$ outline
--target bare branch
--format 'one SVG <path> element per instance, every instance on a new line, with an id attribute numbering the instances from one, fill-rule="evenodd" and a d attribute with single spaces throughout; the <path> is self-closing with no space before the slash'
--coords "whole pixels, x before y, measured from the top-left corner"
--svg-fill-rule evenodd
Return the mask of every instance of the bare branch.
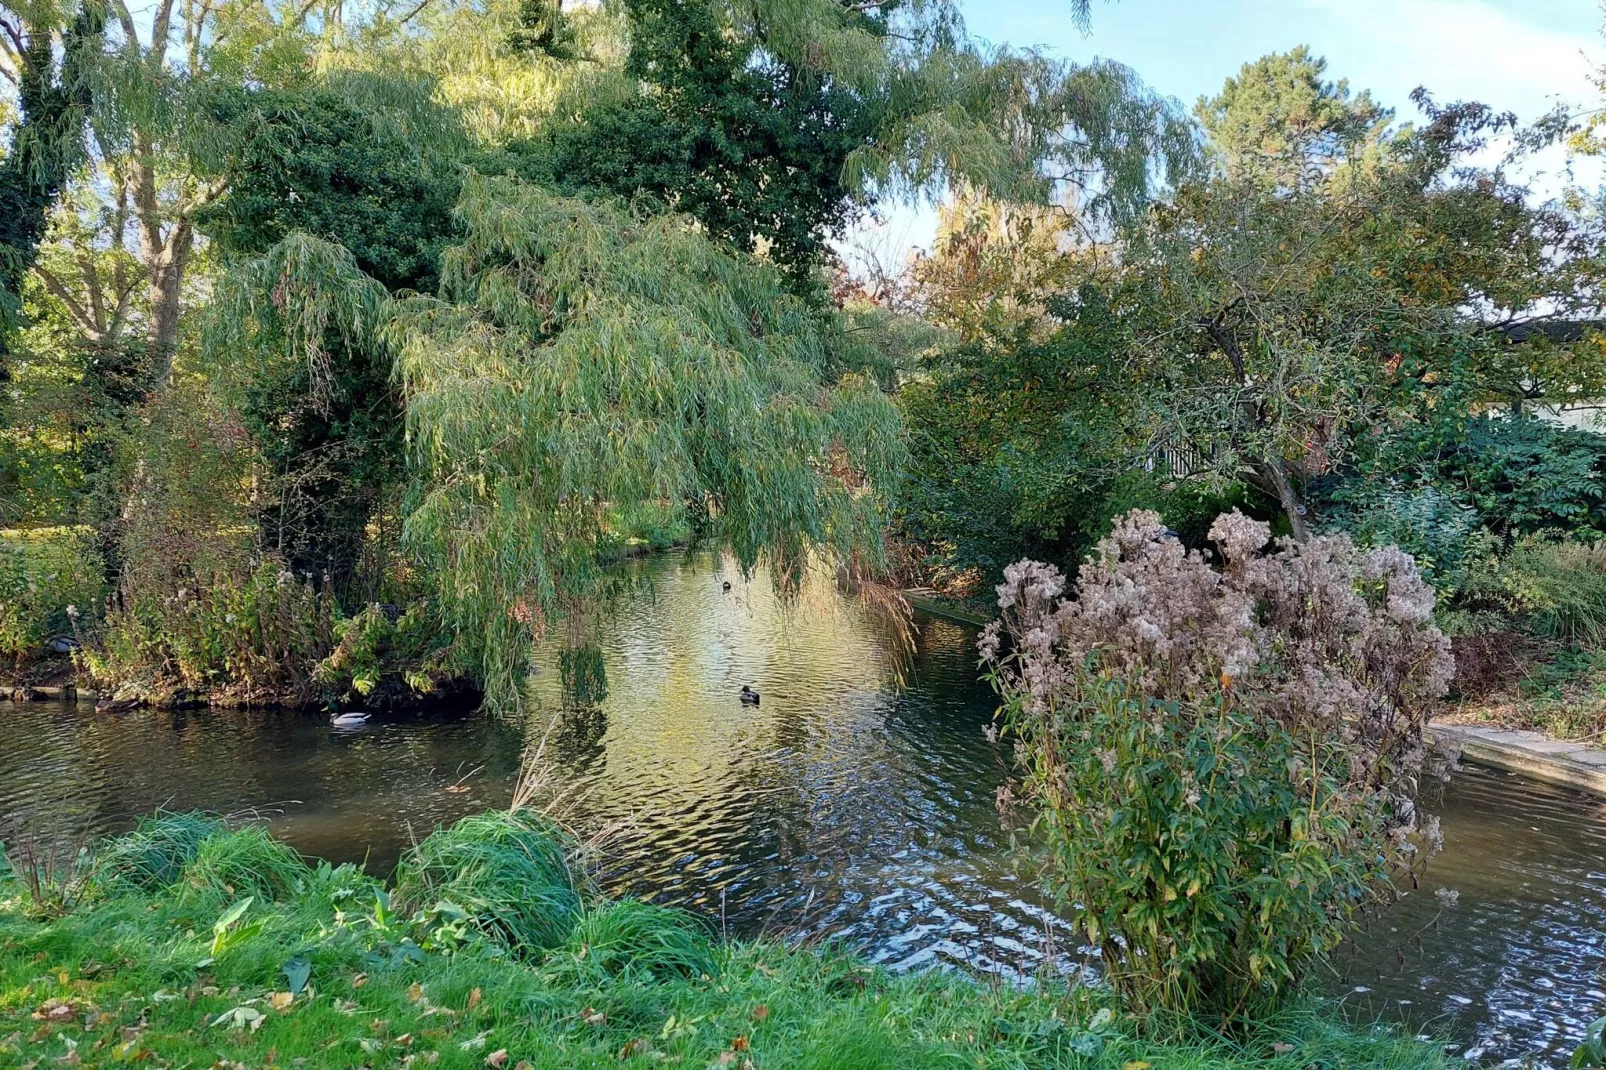
<path id="1" fill-rule="evenodd" d="M 99 340 L 100 326 L 64 284 L 44 264 L 35 264 L 35 272 L 44 284 L 47 290 L 65 305 L 85 335 L 94 340 Z"/>
<path id="2" fill-rule="evenodd" d="M 409 12 L 398 20 L 398 24 L 404 24 L 416 17 L 428 7 L 434 0 L 420 0 Z"/>
<path id="3" fill-rule="evenodd" d="M 4 30 L 10 41 L 10 46 L 16 56 L 20 56 L 26 49 L 26 45 L 23 39 L 20 24 L 15 25 L 8 19 L 0 18 L 0 29 Z"/>
<path id="4" fill-rule="evenodd" d="M 147 56 L 147 63 L 153 72 L 159 71 L 165 62 L 171 29 L 174 0 L 160 0 L 152 24 L 150 50 Z"/>

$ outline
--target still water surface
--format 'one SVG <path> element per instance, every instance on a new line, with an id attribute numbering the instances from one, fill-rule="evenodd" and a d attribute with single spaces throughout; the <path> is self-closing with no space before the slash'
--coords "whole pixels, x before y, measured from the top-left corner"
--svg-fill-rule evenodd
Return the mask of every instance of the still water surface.
<path id="1" fill-rule="evenodd" d="M 506 804 L 524 747 L 540 740 L 556 786 L 576 801 L 571 819 L 584 830 L 615 828 L 599 875 L 608 889 L 690 907 L 738 935 L 763 931 L 838 934 L 891 968 L 1030 969 L 1046 953 L 1071 966 L 1081 955 L 1016 866 L 992 807 L 1007 755 L 982 736 L 995 704 L 976 674 L 972 627 L 922 617 L 909 650 L 875 616 L 815 583 L 795 607 L 778 606 L 763 580 L 747 583 L 705 558 L 664 557 L 633 565 L 636 589 L 593 628 L 607 684 L 565 688 L 556 649 L 542 652 L 527 720 L 509 724 L 484 715 L 378 720 L 358 732 L 332 730 L 321 717 L 284 711 L 143 712 L 113 719 L 62 704 L 0 705 L 0 835 L 85 836 L 122 829 L 159 806 L 257 813 L 281 836 L 307 854 L 388 869 L 412 838 L 468 812 Z M 1606 1012 L 1606 807 L 1600 801 L 1469 766 L 1454 777 L 1438 804 L 1447 843 L 1420 889 L 1370 918 L 1368 931 L 1338 957 L 1326 984 L 1361 1016 L 1397 1020 L 1456 1041 L 1460 1052 L 1484 1062 L 1531 1054 L 1559 1066 L 1588 1021 Z M 737 701 L 743 683 L 762 693 L 757 709 Z M 1460 894 L 1446 909 L 1434 892 L 1443 886 Z"/>

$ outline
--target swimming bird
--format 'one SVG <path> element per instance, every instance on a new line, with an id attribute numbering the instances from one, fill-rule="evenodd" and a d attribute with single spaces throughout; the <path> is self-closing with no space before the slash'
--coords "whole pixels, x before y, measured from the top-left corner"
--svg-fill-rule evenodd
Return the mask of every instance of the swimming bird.
<path id="1" fill-rule="evenodd" d="M 367 723 L 370 717 L 369 713 L 365 711 L 350 711 L 343 713 L 336 714 L 330 719 L 333 726 L 340 727 L 358 727 Z"/>
<path id="2" fill-rule="evenodd" d="M 104 699 L 98 702 L 95 707 L 95 712 L 101 714 L 120 714 L 130 712 L 138 708 L 144 704 L 144 700 L 136 697 L 117 699 Z"/>
<path id="3" fill-rule="evenodd" d="M 739 698 L 742 704 L 756 706 L 760 703 L 760 694 L 747 685 L 743 685 L 739 693 Z"/>

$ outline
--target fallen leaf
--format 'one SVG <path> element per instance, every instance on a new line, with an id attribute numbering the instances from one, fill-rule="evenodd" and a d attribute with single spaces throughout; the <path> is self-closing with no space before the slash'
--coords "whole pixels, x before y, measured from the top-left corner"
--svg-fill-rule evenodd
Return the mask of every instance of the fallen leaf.
<path id="1" fill-rule="evenodd" d="M 423 990 L 420 983 L 416 982 L 409 987 L 408 994 L 409 999 L 415 1002 L 422 1000 L 423 996 Z"/>
<path id="2" fill-rule="evenodd" d="M 526 1060 L 522 1060 L 515 1066 L 514 1070 L 534 1070 L 533 1064 Z"/>
<path id="3" fill-rule="evenodd" d="M 482 993 L 480 988 L 474 987 L 471 992 L 468 1001 L 468 1010 L 473 1011 L 482 1000 Z"/>
<path id="4" fill-rule="evenodd" d="M 589 1006 L 581 1012 L 581 1019 L 584 1024 L 591 1025 L 601 1025 L 605 1024 L 607 1020 L 605 1014 Z"/>
<path id="5" fill-rule="evenodd" d="M 366 984 L 368 979 L 366 973 L 360 972 L 352 978 L 352 988 L 359 988 Z"/>
<path id="6" fill-rule="evenodd" d="M 725 1067 L 730 1066 L 736 1063 L 738 1057 L 734 1052 L 726 1051 L 719 1055 L 711 1066 L 718 1067 Z"/>
<path id="7" fill-rule="evenodd" d="M 399 1046 L 406 1047 L 411 1046 L 413 1039 L 413 1034 L 409 1032 L 403 1034 L 396 1038 L 395 1043 Z"/>
<path id="8" fill-rule="evenodd" d="M 769 1014 L 768 1005 L 760 1004 L 755 1007 L 751 1013 L 752 1019 L 757 1022 L 762 1022 L 766 1020 Z"/>
<path id="9" fill-rule="evenodd" d="M 483 1064 L 494 1069 L 492 1070 L 500 1070 L 508 1062 L 509 1054 L 506 1049 L 499 1049 L 486 1057 Z"/>
<path id="10" fill-rule="evenodd" d="M 618 1055 L 621 1061 L 628 1059 L 647 1050 L 647 1041 L 641 1038 L 633 1038 L 622 1047 Z"/>
<path id="11" fill-rule="evenodd" d="M 1123 1065 L 1123 1070 L 1150 1070 L 1151 1065 L 1149 1062 L 1140 1060 L 1127 1061 Z"/>
<path id="12" fill-rule="evenodd" d="M 1287 1054 L 1295 1050 L 1295 1046 L 1292 1044 L 1279 1042 L 1273 1044 L 1273 1051 L 1277 1054 Z"/>
<path id="13" fill-rule="evenodd" d="M 485 1046 L 489 1032 L 488 1030 L 480 1033 L 468 1040 L 459 1043 L 459 1048 L 464 1051 L 473 1051 L 482 1050 Z"/>
<path id="14" fill-rule="evenodd" d="M 457 794 L 466 793 L 472 790 L 468 785 L 452 785 L 445 788 L 446 793 Z"/>
<path id="15" fill-rule="evenodd" d="M 731 1042 L 731 1050 L 735 1052 L 744 1052 L 749 1050 L 749 1041 L 747 1035 L 737 1035 Z"/>
<path id="16" fill-rule="evenodd" d="M 294 994 L 288 991 L 273 992 L 269 998 L 269 1005 L 275 1010 L 282 1011 L 288 1009 L 294 1001 Z"/>
<path id="17" fill-rule="evenodd" d="M 35 1020 L 41 1020 L 56 1023 L 64 1022 L 72 1018 L 74 1013 L 72 1005 L 70 1001 L 51 998 L 44 1003 L 30 1016 Z"/>
<path id="18" fill-rule="evenodd" d="M 264 1015 L 253 1007 L 242 1005 L 223 1012 L 212 1021 L 211 1026 L 216 1027 L 222 1025 L 238 1029 L 248 1029 L 253 1032 L 259 1029 L 264 1019 Z"/>

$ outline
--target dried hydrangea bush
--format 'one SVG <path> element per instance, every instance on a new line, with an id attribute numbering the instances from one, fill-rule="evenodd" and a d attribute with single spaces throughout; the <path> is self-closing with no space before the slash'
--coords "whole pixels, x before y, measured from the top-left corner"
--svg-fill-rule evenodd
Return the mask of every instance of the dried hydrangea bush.
<path id="1" fill-rule="evenodd" d="M 998 590 L 1001 615 L 982 635 L 979 649 L 1004 700 L 1001 717 L 1016 741 L 1022 780 L 1000 792 L 1000 806 L 1030 809 L 1048 887 L 1104 961 L 1106 975 L 1135 1011 L 1187 1013 L 1227 1022 L 1271 1009 L 1352 929 L 1357 911 L 1388 891 L 1438 847 L 1437 821 L 1420 817 L 1414 800 L 1428 757 L 1421 733 L 1453 675 L 1448 642 L 1432 622 L 1433 594 L 1409 556 L 1394 548 L 1359 550 L 1344 536 L 1271 542 L 1268 526 L 1236 512 L 1218 517 L 1209 533 L 1220 555 L 1185 550 L 1153 512 L 1136 511 L 1120 519 L 1083 566 L 1073 592 L 1057 569 L 1025 560 L 1009 567 Z"/>

